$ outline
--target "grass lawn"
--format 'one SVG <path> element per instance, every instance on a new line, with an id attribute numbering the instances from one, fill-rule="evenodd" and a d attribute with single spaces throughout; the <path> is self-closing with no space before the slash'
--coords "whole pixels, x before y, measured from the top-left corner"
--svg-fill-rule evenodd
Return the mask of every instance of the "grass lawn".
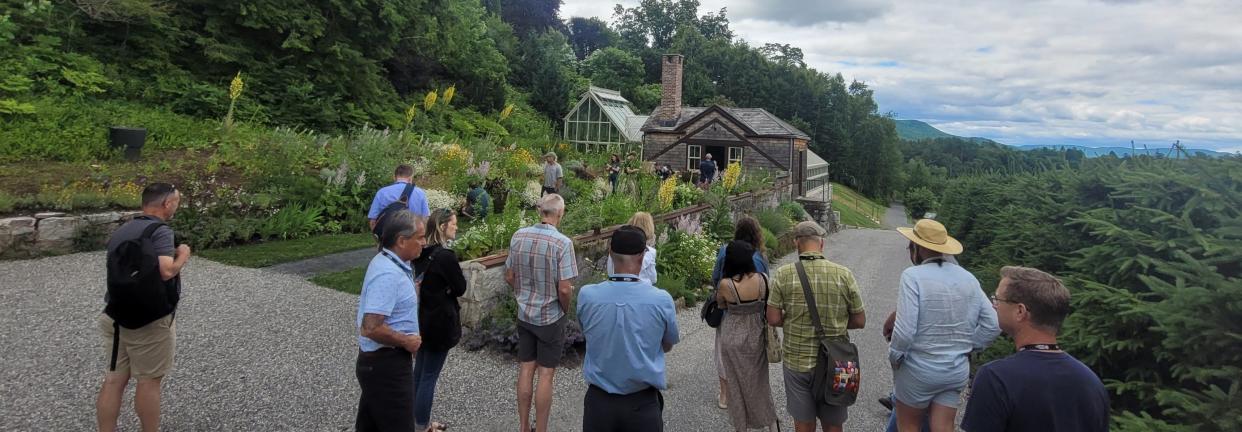
<path id="1" fill-rule="evenodd" d="M 361 290 L 363 280 L 366 270 L 366 266 L 340 272 L 322 274 L 309 279 L 313 283 L 340 291 L 353 294 L 359 294 Z"/>
<path id="2" fill-rule="evenodd" d="M 840 212 L 842 224 L 866 228 L 882 228 L 879 223 L 860 213 L 853 207 L 841 204 L 840 202 L 834 201 L 832 205 L 833 210 Z"/>
<path id="3" fill-rule="evenodd" d="M 838 183 L 833 183 L 833 197 L 832 205 L 834 209 L 842 212 L 842 223 L 850 225 L 866 227 L 879 227 L 881 218 L 886 214 L 887 207 L 875 202 L 850 188 Z M 857 222 L 868 221 L 864 223 L 855 223 L 848 220 Z M 847 219 L 847 213 L 852 214 Z"/>
<path id="4" fill-rule="evenodd" d="M 374 239 L 370 233 L 359 233 L 355 234 L 345 234 L 325 235 L 293 240 L 275 241 L 217 249 L 204 250 L 199 254 L 209 259 L 227 264 L 244 267 L 257 268 L 295 261 L 374 246 Z"/>

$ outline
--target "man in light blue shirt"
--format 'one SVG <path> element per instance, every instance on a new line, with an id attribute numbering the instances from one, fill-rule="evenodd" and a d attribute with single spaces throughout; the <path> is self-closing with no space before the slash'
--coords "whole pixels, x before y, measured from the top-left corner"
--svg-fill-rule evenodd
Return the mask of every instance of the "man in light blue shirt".
<path id="1" fill-rule="evenodd" d="M 627 225 L 614 232 L 611 239 L 610 252 L 615 271 L 606 282 L 585 286 L 580 291 L 577 304 L 577 314 L 582 326 L 587 350 L 582 372 L 589 386 L 584 403 L 583 430 L 598 431 L 662 431 L 663 398 L 659 390 L 666 390 L 665 355 L 679 340 L 675 306 L 669 294 L 638 278 L 646 248 L 645 236 L 639 228 Z"/>
<path id="2" fill-rule="evenodd" d="M 402 164 L 397 167 L 394 173 L 394 183 L 378 190 L 371 203 L 368 213 L 371 228 L 373 229 L 382 211 L 391 204 L 399 201 L 408 185 L 411 189 L 407 202 L 408 209 L 413 213 L 424 218 L 429 217 L 430 211 L 425 192 L 421 188 L 414 186 L 412 181 L 413 169 L 410 165 Z"/>
<path id="3" fill-rule="evenodd" d="M 368 267 L 360 294 L 356 321 L 359 349 L 356 366 L 356 374 L 361 392 L 355 426 L 357 431 L 410 431 L 414 429 L 414 399 L 413 358 L 421 345 L 418 320 L 418 300 L 413 271 L 408 262 L 419 256 L 425 243 L 424 226 L 421 220 L 410 211 L 402 209 L 386 215 L 380 241 L 382 249 L 372 260 Z"/>

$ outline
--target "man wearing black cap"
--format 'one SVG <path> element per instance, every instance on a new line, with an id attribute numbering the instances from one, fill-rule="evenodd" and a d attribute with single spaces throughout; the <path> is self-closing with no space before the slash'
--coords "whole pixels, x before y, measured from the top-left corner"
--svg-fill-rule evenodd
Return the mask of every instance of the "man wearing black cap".
<path id="1" fill-rule="evenodd" d="M 669 351 L 679 340 L 675 306 L 670 294 L 638 278 L 647 243 L 643 230 L 626 224 L 613 233 L 609 248 L 614 270 L 606 282 L 581 287 L 577 304 L 577 313 L 586 341 L 586 354 L 582 372 L 589 387 L 584 400 L 583 431 L 663 431 L 662 415 L 663 399 L 660 391 L 667 388 L 664 353 Z"/>

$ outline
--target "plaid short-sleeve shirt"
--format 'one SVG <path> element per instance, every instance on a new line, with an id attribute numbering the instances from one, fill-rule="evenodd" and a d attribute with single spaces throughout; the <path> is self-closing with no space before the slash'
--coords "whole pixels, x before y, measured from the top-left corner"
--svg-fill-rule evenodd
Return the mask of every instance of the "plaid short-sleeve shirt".
<path id="1" fill-rule="evenodd" d="M 811 372 L 815 367 L 817 351 L 814 327 L 795 264 L 787 264 L 776 270 L 771 278 L 772 282 L 768 305 L 784 311 L 784 366 L 794 372 Z M 846 337 L 849 314 L 862 312 L 864 307 L 860 292 L 851 271 L 845 267 L 827 260 L 820 252 L 801 253 L 799 258 L 806 270 L 811 290 L 827 337 Z"/>
<path id="2" fill-rule="evenodd" d="M 564 315 L 558 296 L 557 285 L 562 280 L 571 280 L 578 275 L 572 240 L 560 233 L 554 226 L 542 223 L 518 230 L 511 239 L 509 253 L 506 262 L 506 269 L 513 271 L 515 280 L 514 292 L 518 306 L 518 317 L 521 321 L 538 326 L 553 324 Z"/>

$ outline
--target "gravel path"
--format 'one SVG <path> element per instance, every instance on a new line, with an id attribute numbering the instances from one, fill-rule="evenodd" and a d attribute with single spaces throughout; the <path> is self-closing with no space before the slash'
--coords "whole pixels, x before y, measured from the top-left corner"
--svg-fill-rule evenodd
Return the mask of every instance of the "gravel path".
<path id="1" fill-rule="evenodd" d="M 177 318 L 178 354 L 175 369 L 164 385 L 164 430 L 280 431 L 351 431 L 358 391 L 353 371 L 356 297 L 314 285 L 295 275 L 225 265 L 194 258 L 184 272 L 185 296 Z M 0 302 L 7 312 L 0 316 L 0 362 L 0 430 L 90 431 L 94 422 L 93 402 L 102 373 L 104 352 L 93 323 L 102 307 L 104 255 L 97 252 L 33 260 L 0 262 Z M 903 241 L 892 231 L 854 229 L 834 234 L 828 241 L 828 258 L 852 268 L 863 290 L 869 318 L 868 328 L 851 333 L 862 352 L 865 388 L 846 425 L 852 430 L 882 431 L 888 412 L 874 400 L 888 392 L 891 380 L 879 324 L 896 303 L 893 294 L 901 270 L 907 265 Z M 456 350 L 451 354 L 439 385 L 434 417 L 460 431 L 512 431 L 516 417 L 513 391 L 517 365 L 499 355 Z M 679 314 L 683 341 L 667 356 L 671 388 L 666 393 L 665 422 L 669 431 L 717 431 L 730 429 L 725 413 L 715 407 L 716 383 L 712 356 L 712 331 L 699 320 L 694 307 Z M 579 369 L 563 369 L 558 376 L 552 424 L 556 431 L 580 430 L 584 383 Z M 779 364 L 770 368 L 773 395 L 788 431 L 792 429 L 785 411 Z M 128 402 L 121 419 L 124 430 L 137 430 L 137 421 Z"/>

